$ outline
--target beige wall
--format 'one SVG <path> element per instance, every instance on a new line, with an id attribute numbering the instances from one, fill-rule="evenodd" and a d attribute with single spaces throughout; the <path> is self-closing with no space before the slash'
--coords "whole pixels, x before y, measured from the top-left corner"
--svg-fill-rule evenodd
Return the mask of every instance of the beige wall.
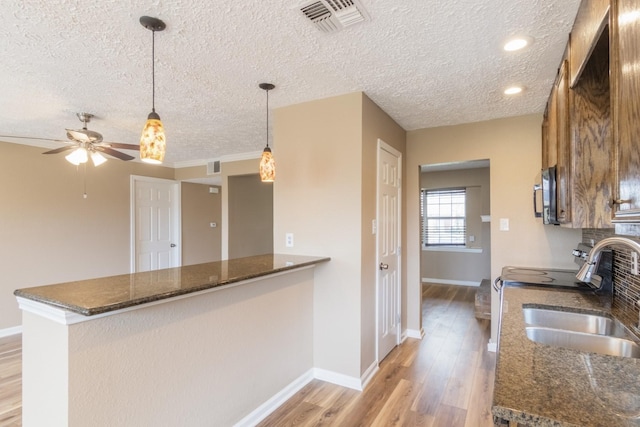
<path id="1" fill-rule="evenodd" d="M 532 211 L 532 186 L 540 180 L 541 154 L 540 115 L 536 114 L 475 123 L 410 131 L 407 136 L 407 221 L 407 264 L 409 302 L 408 313 L 409 328 L 416 327 L 420 322 L 420 241 L 419 200 L 417 196 L 419 189 L 419 165 L 486 159 L 490 159 L 491 215 L 491 279 L 496 278 L 504 265 L 572 268 L 571 248 L 580 240 L 580 231 L 542 225 L 540 219 L 534 218 Z M 494 292 L 492 303 L 492 340 L 496 340 L 498 299 Z M 510 219 L 510 231 L 499 231 L 499 218 Z"/>
<path id="2" fill-rule="evenodd" d="M 377 255 L 376 237 L 371 230 L 372 219 L 377 218 L 377 156 L 378 138 L 402 153 L 402 169 L 401 182 L 405 182 L 406 172 L 405 162 L 406 140 L 406 132 L 365 94 L 362 98 L 362 192 L 361 196 L 362 206 L 360 226 L 362 239 L 361 244 L 361 344 L 361 368 L 366 370 L 376 359 L 376 282 L 378 270 L 376 263 Z M 401 293 L 406 296 L 406 277 L 402 272 L 406 270 L 406 258 L 401 258 Z M 406 328 L 406 306 L 402 297 L 402 333 Z M 406 225 L 401 215 L 402 228 L 400 245 L 404 245 L 404 236 L 406 232 Z M 401 212 L 406 212 L 405 195 L 402 188 Z"/>
<path id="3" fill-rule="evenodd" d="M 331 262 L 317 267 L 314 290 L 314 366 L 319 368 L 353 377 L 360 377 L 360 342 L 361 218 L 362 94 L 357 93 L 276 109 L 274 116 L 274 153 L 277 163 L 277 176 L 274 185 L 274 247 L 276 253 L 331 256 Z M 294 233 L 294 248 L 285 247 L 285 233 Z"/>
<path id="4" fill-rule="evenodd" d="M 0 283 L 0 330 L 20 326 L 21 319 L 13 291 L 20 288 L 126 273 L 130 272 L 130 174 L 169 179 L 174 179 L 174 169 L 137 162 L 125 162 L 112 159 L 97 168 L 89 163 L 86 168 L 73 166 L 66 161 L 63 155 L 42 155 L 43 148 L 0 142 L 0 265 L 3 277 Z M 87 199 L 83 198 L 85 176 Z M 182 255 L 190 258 L 188 251 Z"/>
<path id="5" fill-rule="evenodd" d="M 183 182 L 181 186 L 182 206 L 182 264 L 187 265 L 215 261 L 219 261 L 221 257 L 221 230 L 219 225 L 221 218 L 221 187 Z M 210 193 L 209 188 L 216 188 L 219 193 Z M 218 227 L 210 228 L 210 222 L 215 222 Z"/>
<path id="6" fill-rule="evenodd" d="M 376 157 L 377 137 L 401 150 L 404 150 L 404 131 L 362 93 L 354 93 L 282 108 L 275 110 L 274 143 L 274 155 L 277 160 L 277 178 L 274 184 L 274 244 L 276 252 L 323 255 L 332 257 L 330 262 L 317 267 L 314 291 L 314 367 L 358 379 L 375 359 L 375 237 L 371 233 L 371 220 L 376 217 Z M 285 233 L 293 233 L 295 247 L 285 247 Z"/>
<path id="7" fill-rule="evenodd" d="M 224 189 L 228 188 L 229 182 L 229 178 L 233 176 L 247 175 L 256 173 L 259 167 L 259 159 L 254 159 L 226 162 L 221 163 L 222 190 L 222 210 L 221 239 L 222 249 L 221 251 L 222 259 L 229 259 L 229 223 L 230 219 L 229 208 L 229 192 Z M 277 156 L 275 161 L 278 161 Z"/>
<path id="8" fill-rule="evenodd" d="M 211 178 L 207 174 L 207 170 L 206 165 L 201 165 L 197 166 L 185 167 L 175 169 L 175 179 L 182 181 L 196 179 Z"/>
<path id="9" fill-rule="evenodd" d="M 228 196 L 229 226 L 229 258 L 238 258 L 269 253 L 273 253 L 273 184 L 260 182 L 259 174 L 229 176 L 226 189 Z"/>
<path id="10" fill-rule="evenodd" d="M 421 250 L 421 280 L 439 283 L 463 282 L 472 282 L 479 285 L 481 279 L 490 279 L 490 224 L 481 221 L 481 215 L 490 215 L 490 168 L 475 168 L 446 171 L 423 172 L 420 176 L 422 189 L 467 188 L 466 219 L 467 237 L 474 235 L 476 241 L 472 242 L 467 238 L 466 248 L 482 249 L 482 253 L 473 253 Z"/>

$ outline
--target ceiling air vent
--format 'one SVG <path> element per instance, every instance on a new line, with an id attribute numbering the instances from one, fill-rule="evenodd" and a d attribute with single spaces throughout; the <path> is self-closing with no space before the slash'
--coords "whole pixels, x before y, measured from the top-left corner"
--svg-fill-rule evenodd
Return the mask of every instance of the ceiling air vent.
<path id="1" fill-rule="evenodd" d="M 217 160 L 213 161 L 207 162 L 207 169 L 206 171 L 207 175 L 215 175 L 220 174 L 221 169 L 219 160 Z"/>
<path id="2" fill-rule="evenodd" d="M 306 0 L 299 4 L 299 9 L 305 17 L 309 20 L 321 31 L 327 33 L 337 32 L 344 28 L 369 19 L 366 12 L 358 0 Z"/>

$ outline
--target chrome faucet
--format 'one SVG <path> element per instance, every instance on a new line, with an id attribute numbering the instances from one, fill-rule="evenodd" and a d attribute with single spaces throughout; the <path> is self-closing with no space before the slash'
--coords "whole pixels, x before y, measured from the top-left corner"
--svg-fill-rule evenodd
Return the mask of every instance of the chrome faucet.
<path id="1" fill-rule="evenodd" d="M 591 277 L 594 272 L 596 265 L 597 265 L 601 250 L 606 247 L 612 245 L 622 245 L 630 248 L 639 254 L 640 254 L 640 243 L 624 237 L 613 236 L 613 237 L 605 238 L 594 245 L 594 246 L 590 251 L 587 259 L 576 275 L 576 278 L 580 281 L 588 283 L 591 282 Z"/>

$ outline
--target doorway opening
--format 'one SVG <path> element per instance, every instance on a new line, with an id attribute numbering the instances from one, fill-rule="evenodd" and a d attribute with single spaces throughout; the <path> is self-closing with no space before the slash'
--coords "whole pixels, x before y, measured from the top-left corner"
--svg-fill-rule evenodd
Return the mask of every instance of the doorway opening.
<path id="1" fill-rule="evenodd" d="M 479 287 L 483 280 L 490 279 L 491 275 L 490 180 L 490 161 L 486 159 L 442 164 L 423 165 L 420 169 L 420 193 L 421 243 L 420 272 L 422 292 L 431 284 L 454 286 Z"/>

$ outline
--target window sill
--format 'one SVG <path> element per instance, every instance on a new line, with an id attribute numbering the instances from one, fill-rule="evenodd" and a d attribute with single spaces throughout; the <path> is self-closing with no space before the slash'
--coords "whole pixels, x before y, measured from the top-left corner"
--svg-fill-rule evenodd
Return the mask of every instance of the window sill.
<path id="1" fill-rule="evenodd" d="M 450 252 L 471 253 L 481 253 L 483 252 L 482 248 L 454 247 L 456 246 L 430 246 L 421 248 L 423 251 L 440 252 Z"/>

